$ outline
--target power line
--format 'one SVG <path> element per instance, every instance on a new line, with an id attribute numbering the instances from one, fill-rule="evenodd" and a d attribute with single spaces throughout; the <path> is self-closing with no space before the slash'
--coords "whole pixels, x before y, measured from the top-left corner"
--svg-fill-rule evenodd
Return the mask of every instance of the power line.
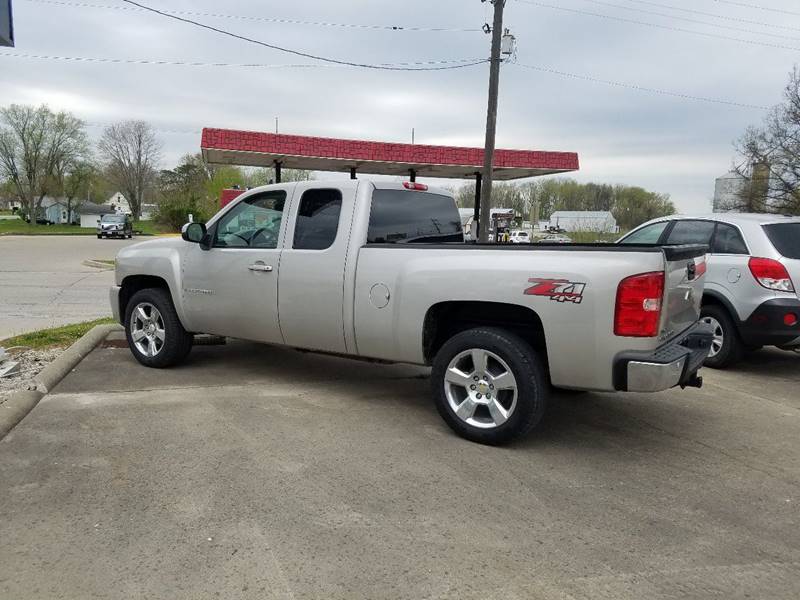
<path id="1" fill-rule="evenodd" d="M 522 68 L 543 72 L 567 78 L 601 84 L 615 87 L 628 89 L 689 100 L 732 106 L 743 108 L 749 108 L 763 110 L 769 110 L 768 106 L 757 105 L 729 100 L 699 96 L 633 84 L 597 78 L 592 76 L 573 73 L 541 66 L 513 63 Z"/>
<path id="2" fill-rule="evenodd" d="M 598 5 L 646 14 L 702 25 L 746 33 L 798 41 L 797 36 L 793 36 L 783 35 L 775 33 L 765 32 L 705 21 L 643 9 L 607 2 L 600 0 L 584 0 L 583 1 Z"/>
<path id="3" fill-rule="evenodd" d="M 539 7 L 588 16 L 654 28 L 685 33 L 718 39 L 733 41 L 745 44 L 752 45 L 797 51 L 800 51 L 800 47 L 795 47 L 772 43 L 753 40 L 749 40 L 725 35 L 686 29 L 620 17 L 599 13 L 541 3 L 530 0 L 516 0 L 518 2 Z"/>
<path id="4" fill-rule="evenodd" d="M 172 15 L 219 18 L 295 25 L 302 25 L 356 29 L 408 32 L 481 32 L 482 28 L 433 27 L 425 26 L 381 25 L 296 20 L 298 19 L 275 18 L 247 15 L 224 14 L 220 13 L 168 10 L 164 9 L 160 12 Z M 24 0 L 33 3 L 78 8 L 89 8 L 110 10 L 143 12 L 148 9 L 135 7 L 98 4 L 85 2 L 73 2 L 58 0 Z"/>
<path id="5" fill-rule="evenodd" d="M 5 57 L 39 60 L 49 60 L 71 62 L 106 63 L 111 64 L 126 64 L 168 66 L 203 67 L 263 68 L 268 69 L 299 68 L 345 68 L 349 65 L 323 64 L 283 64 L 249 63 L 208 62 L 196 61 L 167 60 L 157 59 L 136 59 L 97 57 L 83 57 L 52 55 L 44 55 L 9 52 L 0 52 L 0 58 Z M 461 59 L 454 60 L 395 63 L 381 63 L 380 66 L 391 67 L 402 67 L 418 65 L 445 65 L 450 64 L 459 65 L 466 62 L 476 61 L 480 59 Z"/>
<path id="6" fill-rule="evenodd" d="M 361 63 L 325 57 L 291 49 L 271 44 L 208 25 L 186 18 L 169 14 L 157 9 L 129 0 L 121 0 L 126 3 L 168 18 L 208 30 L 233 38 L 290 54 L 324 62 L 376 70 L 407 71 L 438 71 L 458 69 L 474 66 L 488 62 L 488 59 L 454 65 L 429 67 L 385 66 L 377 64 Z"/>
<path id="7" fill-rule="evenodd" d="M 713 1 L 724 4 L 747 8 L 750 8 L 765 11 L 796 16 L 800 16 L 800 12 L 789 11 L 784 9 L 780 9 L 768 7 L 747 3 L 730 0 L 713 0 Z"/>
<path id="8" fill-rule="evenodd" d="M 625 0 L 629 2 L 644 5 L 648 5 L 686 13 L 712 17 L 723 20 L 761 26 L 763 27 L 787 30 L 800 32 L 800 28 L 763 22 L 720 14 L 679 7 L 673 5 L 645 0 Z"/>

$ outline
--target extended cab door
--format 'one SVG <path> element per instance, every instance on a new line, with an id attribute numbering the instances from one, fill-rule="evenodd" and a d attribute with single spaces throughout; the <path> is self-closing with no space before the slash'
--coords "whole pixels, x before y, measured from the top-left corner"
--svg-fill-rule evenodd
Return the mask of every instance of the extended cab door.
<path id="1" fill-rule="evenodd" d="M 196 244 L 190 244 L 184 256 L 182 277 L 184 302 L 189 327 L 196 331 L 268 343 L 283 343 L 278 317 L 278 284 L 281 250 L 286 227 L 284 212 L 288 209 L 290 188 L 266 191 L 244 198 L 222 216 L 209 230 L 213 240 L 211 249 L 206 251 Z"/>
<path id="2" fill-rule="evenodd" d="M 344 331 L 344 283 L 350 228 L 358 182 L 354 181 L 335 185 L 299 184 L 295 194 L 285 248 L 281 257 L 279 311 L 285 343 L 291 346 L 337 353 L 347 353 Z"/>

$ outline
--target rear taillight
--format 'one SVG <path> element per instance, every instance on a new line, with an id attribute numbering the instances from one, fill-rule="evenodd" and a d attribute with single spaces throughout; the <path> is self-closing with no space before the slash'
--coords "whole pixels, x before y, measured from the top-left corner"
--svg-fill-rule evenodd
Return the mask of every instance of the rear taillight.
<path id="1" fill-rule="evenodd" d="M 786 292 L 794 292 L 795 290 L 793 283 L 784 265 L 775 259 L 752 257 L 749 261 L 749 268 L 756 281 L 762 286 L 771 290 Z"/>
<path id="2" fill-rule="evenodd" d="M 635 337 L 654 337 L 658 335 L 660 323 L 665 280 L 664 272 L 651 272 L 630 277 L 621 281 L 618 287 L 616 301 L 614 325 L 614 332 L 616 336 Z"/>
<path id="3" fill-rule="evenodd" d="M 413 182 L 404 182 L 403 185 L 406 189 L 410 190 L 419 191 L 428 191 L 428 186 L 424 184 Z"/>
<path id="4" fill-rule="evenodd" d="M 707 270 L 707 264 L 705 256 L 703 259 L 696 263 L 695 280 L 706 274 Z"/>

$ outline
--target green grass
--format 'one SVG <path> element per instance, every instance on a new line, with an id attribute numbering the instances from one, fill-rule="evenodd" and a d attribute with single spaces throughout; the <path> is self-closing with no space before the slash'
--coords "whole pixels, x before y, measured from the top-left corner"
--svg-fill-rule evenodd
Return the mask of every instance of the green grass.
<path id="1" fill-rule="evenodd" d="M 0 341 L 0 346 L 7 348 L 18 346 L 23 346 L 35 349 L 54 347 L 67 347 L 79 339 L 96 325 L 111 324 L 115 322 L 110 317 L 97 320 L 41 330 L 17 336 Z"/>
<path id="2" fill-rule="evenodd" d="M 90 228 L 83 228 L 73 225 L 31 225 L 20 219 L 18 220 L 0 220 L 0 236 L 5 235 L 96 235 L 96 230 L 94 227 Z M 143 235 L 148 236 L 172 233 L 178 233 L 172 231 L 168 228 L 151 221 L 136 221 L 133 226 L 134 232 L 138 235 Z"/>
<path id="3" fill-rule="evenodd" d="M 95 228 L 82 228 L 77 226 L 67 225 L 32 225 L 20 219 L 18 220 L 0 220 L 0 235 L 95 235 Z"/>
<path id="4" fill-rule="evenodd" d="M 587 231 L 585 232 L 570 232 L 563 234 L 572 239 L 573 243 L 592 243 L 599 242 L 612 243 L 623 236 L 623 233 L 603 233 Z"/>
<path id="5" fill-rule="evenodd" d="M 175 233 L 180 233 L 153 221 L 135 221 L 133 225 L 134 232 L 141 232 L 142 235 L 155 235 Z"/>

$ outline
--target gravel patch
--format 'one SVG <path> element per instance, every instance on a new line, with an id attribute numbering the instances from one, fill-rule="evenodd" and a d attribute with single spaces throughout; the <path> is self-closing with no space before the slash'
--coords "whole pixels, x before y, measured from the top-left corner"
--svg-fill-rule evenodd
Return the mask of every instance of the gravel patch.
<path id="1" fill-rule="evenodd" d="M 63 352 L 65 348 L 50 348 L 46 349 L 11 350 L 8 352 L 10 359 L 20 363 L 20 371 L 8 377 L 0 378 L 0 404 L 4 403 L 14 391 L 29 388 L 30 380 Z"/>

